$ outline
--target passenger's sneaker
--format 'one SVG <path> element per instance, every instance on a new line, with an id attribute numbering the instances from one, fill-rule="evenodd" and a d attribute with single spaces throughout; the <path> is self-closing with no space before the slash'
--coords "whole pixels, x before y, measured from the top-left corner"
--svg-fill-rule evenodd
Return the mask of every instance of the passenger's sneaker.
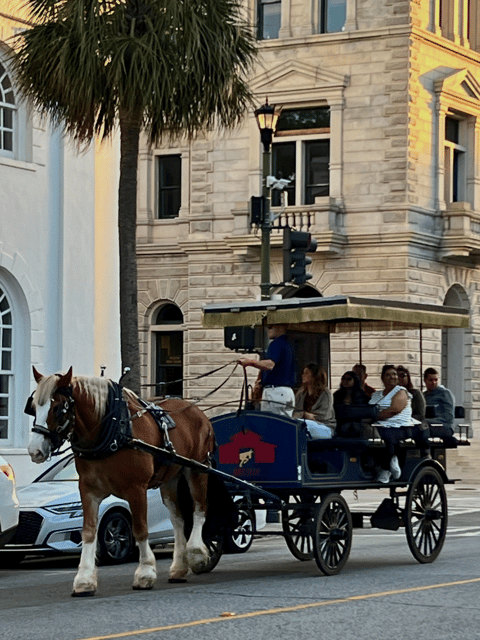
<path id="1" fill-rule="evenodd" d="M 390 464 L 390 472 L 391 470 L 392 479 L 396 480 L 400 478 L 401 474 L 401 470 L 397 456 L 393 456 L 391 459 Z"/>
<path id="2" fill-rule="evenodd" d="M 377 482 L 384 483 L 388 483 L 390 480 L 391 475 L 390 471 L 386 470 L 381 470 L 379 474 L 376 479 Z"/>

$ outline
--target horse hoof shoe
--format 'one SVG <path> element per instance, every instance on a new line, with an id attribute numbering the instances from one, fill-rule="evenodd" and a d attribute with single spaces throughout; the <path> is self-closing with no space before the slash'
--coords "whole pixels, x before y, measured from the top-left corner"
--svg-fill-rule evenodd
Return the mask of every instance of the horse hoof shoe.
<path id="1" fill-rule="evenodd" d="M 71 594 L 72 597 L 90 597 L 94 596 L 96 592 L 93 590 L 91 591 L 78 591 L 80 592 L 73 591 Z"/>
<path id="2" fill-rule="evenodd" d="M 144 586 L 146 587 L 138 586 L 132 586 L 133 590 L 151 590 L 153 587 L 153 585 L 149 586 Z"/>
<path id="3" fill-rule="evenodd" d="M 170 583 L 186 583 L 187 581 L 187 579 L 185 578 L 169 578 L 168 581 Z"/>

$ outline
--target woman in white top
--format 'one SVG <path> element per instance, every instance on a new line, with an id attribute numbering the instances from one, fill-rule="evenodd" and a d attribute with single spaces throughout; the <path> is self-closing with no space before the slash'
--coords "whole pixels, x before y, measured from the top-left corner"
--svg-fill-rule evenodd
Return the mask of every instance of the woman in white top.
<path id="1" fill-rule="evenodd" d="M 401 474 L 396 448 L 397 443 L 404 438 L 405 434 L 402 427 L 412 426 L 411 394 L 403 387 L 398 384 L 397 371 L 395 365 L 383 365 L 381 377 L 385 389 L 373 392 L 369 403 L 378 405 L 379 411 L 375 425 L 386 445 L 387 457 L 381 464 L 381 469 L 376 481 L 388 483 L 391 478 L 395 480 L 400 478 Z"/>

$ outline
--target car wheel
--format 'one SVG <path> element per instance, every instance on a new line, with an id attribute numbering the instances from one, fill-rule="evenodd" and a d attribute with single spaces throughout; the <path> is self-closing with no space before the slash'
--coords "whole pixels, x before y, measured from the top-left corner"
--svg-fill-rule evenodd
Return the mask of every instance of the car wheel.
<path id="1" fill-rule="evenodd" d="M 129 517 L 125 514 L 119 511 L 111 511 L 104 516 L 99 526 L 97 540 L 97 564 L 121 564 L 129 561 L 132 557 L 135 546 L 131 523 Z"/>
<path id="2" fill-rule="evenodd" d="M 225 536 L 224 543 L 224 551 L 227 553 L 244 553 L 249 549 L 253 541 L 255 526 L 255 514 L 253 509 L 243 508 L 239 508 L 237 526 L 229 530 Z"/>

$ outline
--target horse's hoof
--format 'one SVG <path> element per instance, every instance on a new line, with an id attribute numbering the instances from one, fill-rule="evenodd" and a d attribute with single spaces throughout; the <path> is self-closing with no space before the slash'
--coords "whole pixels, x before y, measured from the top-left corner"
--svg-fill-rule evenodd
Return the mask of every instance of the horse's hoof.
<path id="1" fill-rule="evenodd" d="M 168 581 L 170 583 L 186 583 L 187 581 L 187 579 L 185 578 L 169 578 Z"/>
<path id="2" fill-rule="evenodd" d="M 91 597 L 95 595 L 96 591 L 95 590 L 92 590 L 88 591 L 72 591 L 71 596 L 74 597 Z"/>
<path id="3" fill-rule="evenodd" d="M 132 588 L 134 590 L 151 590 L 153 587 L 153 583 L 152 585 L 146 586 L 133 585 Z"/>

